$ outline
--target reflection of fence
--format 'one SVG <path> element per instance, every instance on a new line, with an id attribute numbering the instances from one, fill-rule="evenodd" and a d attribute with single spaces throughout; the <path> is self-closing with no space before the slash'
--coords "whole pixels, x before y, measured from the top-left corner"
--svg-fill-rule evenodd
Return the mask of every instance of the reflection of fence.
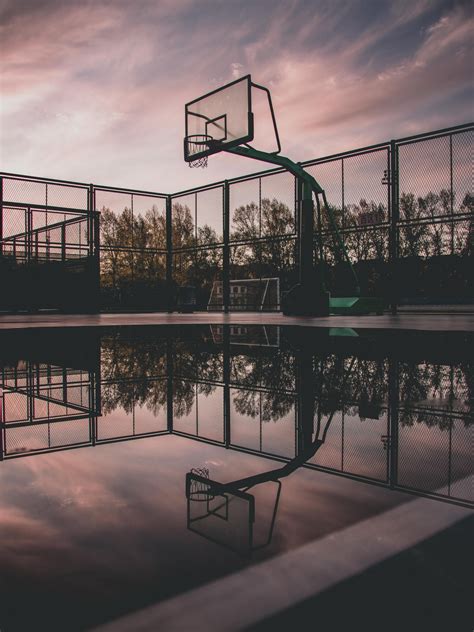
<path id="1" fill-rule="evenodd" d="M 337 340 L 300 346 L 273 327 L 214 327 L 198 332 L 195 337 L 158 339 L 149 334 L 137 339 L 118 336 L 101 339 L 101 379 L 98 369 L 85 371 L 31 362 L 17 363 L 15 368 L 1 370 L 0 381 L 0 454 L 2 458 L 170 433 L 274 460 L 288 461 L 303 450 L 302 429 L 308 430 L 308 420 L 312 421 L 312 441 L 331 418 L 324 443 L 306 466 L 331 473 L 394 488 L 469 504 L 474 500 L 466 477 L 472 473 L 472 435 L 474 427 L 469 396 L 471 367 L 465 356 L 467 349 L 455 350 L 450 360 L 400 359 L 397 351 L 381 351 L 380 345 L 356 345 L 352 351 L 342 350 Z M 419 357 L 423 358 L 432 338 L 420 343 Z M 386 348 L 400 349 L 396 339 Z M 409 344 L 405 353 L 411 354 L 414 344 Z"/>
<path id="2" fill-rule="evenodd" d="M 94 376 L 91 371 L 73 369 L 46 364 L 25 362 L 21 365 L 10 369 L 2 368 L 0 375 L 0 415 L 1 427 L 0 456 L 9 457 L 32 453 L 87 445 L 91 442 L 93 420 L 100 412 Z"/>
<path id="3" fill-rule="evenodd" d="M 15 176 L 0 175 L 0 243 L 11 254 L 13 235 L 28 235 L 29 243 L 38 238 L 37 256 L 54 252 L 47 231 L 32 237 L 34 230 L 53 224 L 53 211 L 65 214 L 60 221 L 68 222 L 75 213 L 101 212 L 101 244 L 100 257 L 103 306 L 109 308 L 174 309 L 177 286 L 195 286 L 198 308 L 206 310 L 214 283 L 222 286 L 215 309 L 232 310 L 231 280 L 278 278 L 282 293 L 297 281 L 298 188 L 292 175 L 277 169 L 212 184 L 172 195 Z M 472 250 L 474 220 L 474 195 L 472 189 L 472 155 L 474 125 L 466 125 L 388 142 L 302 163 L 325 189 L 346 248 L 358 274 L 363 294 L 384 296 L 394 309 L 397 304 L 473 303 Z M 338 261 L 333 232 L 324 214 L 315 217 L 316 231 L 314 247 L 315 258 L 325 260 L 329 287 L 334 295 L 345 294 L 348 278 L 346 266 Z M 23 244 L 21 237 L 16 244 L 17 251 L 35 255 L 35 243 Z M 66 258 L 73 258 L 73 244 L 66 235 Z"/>
<path id="4" fill-rule="evenodd" d="M 96 372 L 36 363 L 26 361 L 19 367 L 0 370 L 0 459 L 106 443 L 159 434 L 167 432 L 166 409 L 163 415 L 158 414 L 157 407 L 149 411 L 143 404 L 143 384 L 135 379 L 109 380 L 99 381 Z M 145 391 L 149 396 L 154 389 L 163 391 L 166 403 L 166 381 L 163 389 L 163 378 L 150 378 L 146 382 Z M 113 394 L 125 390 L 129 401 L 124 405 L 119 396 L 114 401 Z M 100 388 L 105 390 L 102 398 Z"/>

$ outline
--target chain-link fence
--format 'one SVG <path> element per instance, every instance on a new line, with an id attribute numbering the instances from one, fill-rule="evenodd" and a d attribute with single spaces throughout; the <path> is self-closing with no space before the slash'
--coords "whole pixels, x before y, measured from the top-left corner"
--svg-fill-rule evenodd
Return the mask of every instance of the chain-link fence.
<path id="1" fill-rule="evenodd" d="M 3 287 L 0 309 L 16 309 L 25 293 L 25 280 L 15 280 L 27 270 L 64 261 L 77 268 L 78 261 L 100 261 L 101 308 L 108 309 L 264 311 L 280 309 L 280 296 L 298 281 L 299 212 L 298 187 L 293 176 L 280 168 L 170 195 L 164 194 L 0 174 L 0 264 L 12 281 Z M 363 295 L 383 297 L 390 306 L 474 304 L 473 269 L 474 194 L 472 188 L 474 125 L 468 124 L 302 163 L 324 188 L 345 247 L 356 272 Z M 353 282 L 346 263 L 340 260 L 335 232 L 323 210 L 315 213 L 314 259 L 323 262 L 327 284 L 333 296 L 346 296 Z M 33 307 L 54 306 L 58 283 L 50 272 L 47 283 L 33 291 Z M 100 258 L 93 216 L 100 212 Z M 84 288 L 75 296 L 86 296 Z"/>
<path id="2" fill-rule="evenodd" d="M 0 427 L 2 448 L 0 458 L 86 445 L 92 441 L 91 429 L 94 416 L 98 414 L 100 403 L 97 398 L 92 372 L 37 362 L 22 361 L 15 366 L 0 368 Z"/>
<path id="3" fill-rule="evenodd" d="M 135 309 L 166 310 L 169 303 L 167 295 L 168 291 L 166 277 L 167 253 L 166 217 L 168 195 L 122 189 L 94 186 L 93 191 L 93 208 L 100 213 L 100 259 L 101 305 L 102 309 L 116 309 L 131 310 Z"/>
<path id="4" fill-rule="evenodd" d="M 2 284 L 0 295 L 0 310 L 33 310 L 49 308 L 77 311 L 88 311 L 96 309 L 99 291 L 98 256 L 99 249 L 98 216 L 92 210 L 90 186 L 74 183 L 14 176 L 1 176 L 0 181 L 0 273 Z"/>

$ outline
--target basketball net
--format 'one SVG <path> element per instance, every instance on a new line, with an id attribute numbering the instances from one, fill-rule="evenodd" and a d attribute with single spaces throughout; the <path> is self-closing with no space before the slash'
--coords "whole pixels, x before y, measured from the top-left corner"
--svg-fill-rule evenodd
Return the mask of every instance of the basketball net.
<path id="1" fill-rule="evenodd" d="M 208 135 L 193 135 L 186 138 L 188 156 L 201 153 L 209 148 L 209 142 L 214 139 Z M 206 155 L 187 162 L 190 168 L 203 168 L 207 167 L 208 161 L 208 156 Z"/>

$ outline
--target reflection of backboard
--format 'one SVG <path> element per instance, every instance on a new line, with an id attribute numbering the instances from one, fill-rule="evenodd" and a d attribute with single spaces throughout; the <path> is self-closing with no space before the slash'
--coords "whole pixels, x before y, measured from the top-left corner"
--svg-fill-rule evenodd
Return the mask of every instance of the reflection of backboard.
<path id="1" fill-rule="evenodd" d="M 224 546 L 240 554 L 248 555 L 253 547 L 253 531 L 255 515 L 255 503 L 252 495 L 239 490 L 225 490 L 223 485 L 202 476 L 195 471 L 190 471 L 186 477 L 187 519 L 188 529 L 216 543 Z"/>
<path id="2" fill-rule="evenodd" d="M 215 543 L 223 546 L 241 555 L 248 556 L 254 551 L 268 546 L 271 542 L 281 493 L 281 483 L 278 479 L 279 470 L 274 470 L 225 484 L 214 481 L 209 478 L 209 471 L 205 468 L 198 468 L 186 473 L 187 522 L 188 529 Z M 256 493 L 259 497 L 260 511 L 256 516 Z M 266 483 L 271 485 L 274 491 L 270 491 Z"/>
<path id="3" fill-rule="evenodd" d="M 223 147 L 228 148 L 249 142 L 253 139 L 253 119 L 251 103 L 251 79 L 248 75 L 217 89 L 185 105 L 186 127 L 184 148 L 185 158 L 187 162 L 219 152 Z M 207 145 L 207 141 L 211 142 Z"/>

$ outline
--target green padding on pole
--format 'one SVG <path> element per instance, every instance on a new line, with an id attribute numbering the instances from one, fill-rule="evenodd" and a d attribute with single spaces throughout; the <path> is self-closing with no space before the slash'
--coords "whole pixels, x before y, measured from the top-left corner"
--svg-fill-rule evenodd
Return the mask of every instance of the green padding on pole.
<path id="1" fill-rule="evenodd" d="M 385 307 L 385 303 L 382 299 L 374 297 L 338 297 L 336 298 L 330 298 L 329 305 L 330 314 L 349 315 L 365 315 L 373 313 L 376 314 L 382 314 Z"/>

